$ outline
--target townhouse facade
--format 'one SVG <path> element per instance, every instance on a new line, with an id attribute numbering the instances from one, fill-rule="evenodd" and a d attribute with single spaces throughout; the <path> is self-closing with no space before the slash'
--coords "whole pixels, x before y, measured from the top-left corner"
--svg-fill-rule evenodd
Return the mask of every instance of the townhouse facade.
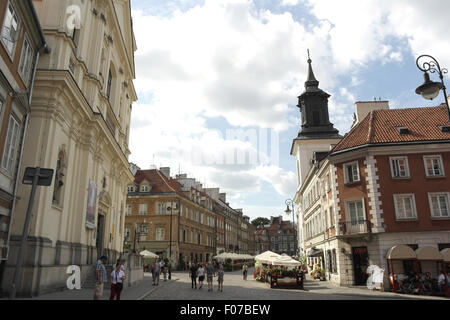
<path id="1" fill-rule="evenodd" d="M 269 250 L 276 253 L 281 254 L 286 254 L 290 256 L 297 256 L 297 246 L 295 234 L 295 230 L 294 226 L 292 222 L 283 220 L 283 216 L 278 216 L 276 217 L 271 217 L 271 221 L 270 225 L 266 227 L 269 244 Z"/>
<path id="2" fill-rule="evenodd" d="M 31 101 L 35 76 L 35 71 L 40 55 L 48 54 L 49 50 L 33 5 L 32 1 L 23 1 L 11 0 L 0 2 L 0 135 L 0 157 L 1 161 L 0 170 L 0 291 L 2 287 L 4 269 L 9 256 L 11 222 L 15 204 L 14 200 L 17 195 L 17 188 L 20 178 L 18 173 L 22 160 L 23 141 L 27 131 L 29 119 Z"/>
<path id="3" fill-rule="evenodd" d="M 342 285 L 366 285 L 368 275 L 366 271 L 370 265 L 376 265 L 384 269 L 384 288 L 389 289 L 389 275 L 392 265 L 388 264 L 387 255 L 395 246 L 406 245 L 415 250 L 426 247 L 440 251 L 450 246 L 450 224 L 449 197 L 450 183 L 446 176 L 448 168 L 450 140 L 449 125 L 446 107 L 397 109 L 391 110 L 387 101 L 356 102 L 355 122 L 347 135 L 324 144 L 324 137 L 329 138 L 329 131 L 322 126 L 312 123 L 310 127 L 315 125 L 317 144 L 307 142 L 314 147 L 306 158 L 300 154 L 304 149 L 303 127 L 293 145 L 292 154 L 297 156 L 299 186 L 294 201 L 299 205 L 299 226 L 302 230 L 301 246 L 308 265 L 319 264 L 325 269 L 327 280 Z M 406 275 L 413 270 L 413 263 L 405 261 L 393 261 L 395 271 Z M 430 272 L 433 277 L 437 277 L 436 261 L 419 261 L 420 272 Z M 308 110 L 300 101 L 303 118 L 315 109 Z M 311 94 L 320 90 L 314 85 Z M 307 161 L 307 165 L 300 165 L 301 160 Z M 327 108 L 325 100 L 321 107 Z"/>
<path id="4" fill-rule="evenodd" d="M 246 224 L 245 233 L 237 229 L 239 216 L 242 212 L 232 209 L 226 202 L 226 194 L 219 192 L 219 188 L 203 188 L 201 184 L 193 178 L 188 178 L 186 174 L 178 174 L 173 179 L 170 175 L 170 168 L 166 167 L 160 169 L 138 170 L 136 174 L 134 183 L 129 185 L 126 209 L 125 234 L 125 245 L 128 250 L 139 252 L 146 249 L 158 254 L 163 259 L 167 258 L 173 265 L 182 269 L 191 262 L 211 261 L 214 256 L 223 252 L 236 252 L 249 253 L 254 244 L 249 244 L 252 237 L 248 233 L 253 231 Z M 249 220 L 248 216 L 244 222 Z"/>
<path id="5" fill-rule="evenodd" d="M 257 255 L 269 250 L 270 250 L 270 243 L 268 233 L 267 226 L 259 226 L 256 228 L 255 235 L 255 255 Z"/>
<path id="6" fill-rule="evenodd" d="M 30 227 L 30 236 L 27 242 L 23 286 L 17 290 L 24 295 L 37 295 L 66 287 L 66 270 L 68 265 L 80 265 L 83 279 L 92 271 L 92 266 L 100 255 L 107 254 L 111 264 L 123 251 L 126 186 L 134 180 L 128 162 L 129 153 L 128 144 L 132 104 L 137 98 L 132 81 L 135 77 L 134 53 L 136 46 L 133 34 L 130 1 L 83 1 L 75 4 L 76 23 L 69 23 L 67 11 L 74 4 L 70 1 L 42 0 L 33 2 L 47 42 L 52 49 L 51 54 L 41 55 L 36 72 L 28 133 L 24 143 L 23 165 L 19 173 L 22 177 L 24 167 L 54 168 L 54 178 L 51 187 L 40 187 L 37 191 Z M 3 289 L 9 288 L 14 266 L 15 256 L 22 231 L 30 188 L 19 184 L 17 201 L 11 228 L 10 255 L 4 273 Z"/>

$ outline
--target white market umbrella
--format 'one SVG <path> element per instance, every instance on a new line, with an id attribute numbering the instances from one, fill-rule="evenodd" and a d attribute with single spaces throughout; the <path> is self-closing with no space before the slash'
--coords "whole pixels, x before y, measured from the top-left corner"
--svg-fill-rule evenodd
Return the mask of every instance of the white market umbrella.
<path id="1" fill-rule="evenodd" d="M 145 250 L 138 253 L 144 258 L 158 258 L 159 256 L 154 253 L 147 250 Z"/>
<path id="2" fill-rule="evenodd" d="M 279 258 L 272 261 L 272 265 L 283 266 L 292 266 L 290 267 L 300 266 L 301 264 L 300 262 L 286 255 L 287 256 L 282 256 Z"/>
<path id="3" fill-rule="evenodd" d="M 278 254 L 271 251 L 267 251 L 263 253 L 254 257 L 255 260 L 261 263 L 270 264 L 275 260 L 281 257 L 282 256 Z"/>

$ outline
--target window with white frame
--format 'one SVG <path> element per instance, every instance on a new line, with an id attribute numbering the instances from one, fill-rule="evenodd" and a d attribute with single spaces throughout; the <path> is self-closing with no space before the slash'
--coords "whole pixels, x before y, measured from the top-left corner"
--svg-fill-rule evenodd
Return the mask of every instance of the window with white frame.
<path id="1" fill-rule="evenodd" d="M 392 157 L 390 158 L 391 170 L 391 174 L 393 178 L 399 178 L 410 177 L 407 157 Z"/>
<path id="2" fill-rule="evenodd" d="M 361 200 L 350 201 L 346 201 L 347 213 L 347 217 L 348 221 L 353 222 L 358 222 L 363 221 L 365 220 L 364 205 L 362 198 Z"/>
<path id="3" fill-rule="evenodd" d="M 415 201 L 414 194 L 395 194 L 394 197 L 394 203 L 395 207 L 396 217 L 399 220 L 416 219 L 417 217 L 415 205 Z"/>
<path id="4" fill-rule="evenodd" d="M 15 166 L 14 165 L 18 149 L 19 137 L 19 130 L 20 126 L 18 121 L 11 114 L 9 121 L 7 135 L 5 142 L 5 144 L 2 162 L 2 167 L 6 170 L 11 174 Z"/>
<path id="5" fill-rule="evenodd" d="M 356 160 L 355 162 L 344 164 L 344 168 L 345 182 L 347 183 L 351 183 L 360 181 L 359 172 L 358 162 Z"/>
<path id="6" fill-rule="evenodd" d="M 139 204 L 139 215 L 146 215 L 147 213 L 147 204 Z"/>
<path id="7" fill-rule="evenodd" d="M 148 192 L 149 190 L 149 189 L 148 185 L 142 185 L 141 188 L 141 192 Z"/>
<path id="8" fill-rule="evenodd" d="M 449 193 L 429 193 L 429 198 L 431 211 L 431 215 L 432 217 L 441 218 L 448 218 L 450 217 L 449 208 Z"/>
<path id="9" fill-rule="evenodd" d="M 203 224 L 204 224 L 204 215 L 202 212 L 200 215 L 200 223 Z"/>
<path id="10" fill-rule="evenodd" d="M 426 175 L 428 177 L 440 176 L 444 176 L 444 172 L 442 163 L 442 159 L 440 155 L 434 155 L 432 156 L 424 156 L 424 160 Z"/>
<path id="11" fill-rule="evenodd" d="M 132 207 L 131 204 L 126 204 L 126 216 L 130 216 L 131 215 L 131 211 Z"/>
<path id="12" fill-rule="evenodd" d="M 127 188 L 127 191 L 130 192 L 134 192 L 134 186 L 133 185 L 129 185 Z"/>
<path id="13" fill-rule="evenodd" d="M 157 213 L 160 214 L 165 214 L 166 209 L 165 208 L 165 204 L 163 203 L 158 203 L 157 206 Z"/>
<path id="14" fill-rule="evenodd" d="M 31 73 L 32 67 L 33 51 L 31 46 L 28 40 L 25 37 L 23 44 L 21 56 L 19 64 L 18 71 L 23 80 L 25 85 L 28 87 L 28 85 Z"/>
<path id="15" fill-rule="evenodd" d="M 163 228 L 156 228 L 156 241 L 164 241 L 165 235 L 165 229 Z"/>
<path id="16" fill-rule="evenodd" d="M 1 33 L 1 40 L 4 45 L 6 50 L 10 56 L 12 56 L 18 39 L 19 33 L 19 19 L 17 14 L 12 4 L 10 0 L 7 8 Z"/>

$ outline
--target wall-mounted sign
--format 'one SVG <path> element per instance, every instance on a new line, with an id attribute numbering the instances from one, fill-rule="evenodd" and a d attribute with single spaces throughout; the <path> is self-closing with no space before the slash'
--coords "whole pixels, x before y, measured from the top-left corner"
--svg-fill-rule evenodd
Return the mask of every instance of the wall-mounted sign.
<path id="1" fill-rule="evenodd" d="M 95 229 L 96 208 L 97 200 L 97 186 L 95 182 L 91 180 L 89 180 L 88 195 L 87 203 L 86 216 L 86 227 L 91 229 Z"/>

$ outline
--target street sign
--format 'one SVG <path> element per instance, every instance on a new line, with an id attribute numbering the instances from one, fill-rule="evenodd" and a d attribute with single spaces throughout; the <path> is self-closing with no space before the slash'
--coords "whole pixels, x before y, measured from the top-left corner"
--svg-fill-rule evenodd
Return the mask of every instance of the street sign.
<path id="1" fill-rule="evenodd" d="M 52 181 L 54 169 L 49 169 L 39 168 L 39 176 L 37 185 L 42 186 L 50 186 Z M 32 185 L 33 183 L 33 178 L 36 174 L 37 168 L 29 167 L 27 167 L 25 171 L 22 183 L 25 184 Z"/>

